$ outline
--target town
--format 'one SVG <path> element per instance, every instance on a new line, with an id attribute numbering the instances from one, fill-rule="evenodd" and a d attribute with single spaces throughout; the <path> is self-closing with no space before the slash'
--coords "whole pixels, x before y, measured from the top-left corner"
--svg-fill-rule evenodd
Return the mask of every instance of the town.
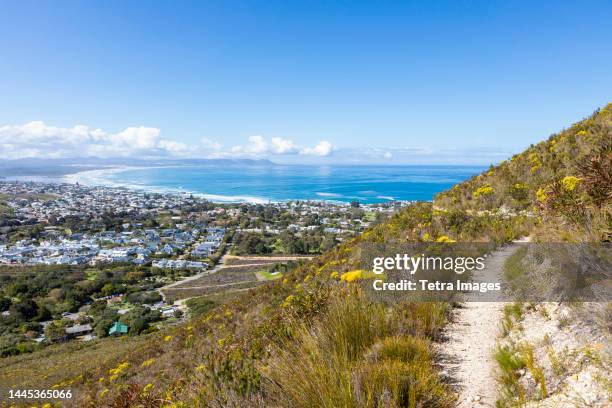
<path id="1" fill-rule="evenodd" d="M 318 202 L 214 203 L 188 193 L 157 193 L 121 188 L 71 184 L 12 181 L 0 181 L 0 355 L 5 356 L 28 352 L 55 342 L 74 339 L 87 340 L 109 336 L 136 335 L 151 332 L 197 313 L 203 306 L 230 298 L 233 291 L 245 290 L 279 277 L 296 263 L 327 250 L 344 240 L 355 236 L 373 223 L 378 222 L 409 202 L 361 205 L 357 203 Z"/>

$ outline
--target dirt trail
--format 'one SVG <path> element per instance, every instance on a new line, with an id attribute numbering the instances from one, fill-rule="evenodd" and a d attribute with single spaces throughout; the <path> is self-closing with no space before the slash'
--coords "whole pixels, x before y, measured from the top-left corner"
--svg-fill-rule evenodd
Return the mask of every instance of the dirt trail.
<path id="1" fill-rule="evenodd" d="M 231 255 L 227 254 L 225 258 L 229 261 L 236 260 L 243 261 L 241 260 L 254 261 L 275 262 L 286 261 L 307 260 L 315 258 L 314 256 L 304 255 L 281 255 L 259 256 L 245 256 Z"/>
<path id="2" fill-rule="evenodd" d="M 462 305 L 455 310 L 452 323 L 448 325 L 444 333 L 445 341 L 439 347 L 442 368 L 445 373 L 457 387 L 459 397 L 457 406 L 461 408 L 474 407 L 495 407 L 497 396 L 497 384 L 495 378 L 496 363 L 493 356 L 503 313 L 503 302 L 482 302 L 482 295 L 469 293 L 464 296 Z M 473 282 L 488 282 L 501 281 L 505 259 L 518 248 L 519 243 L 512 243 L 491 254 L 487 259 L 485 269 L 474 274 Z"/>

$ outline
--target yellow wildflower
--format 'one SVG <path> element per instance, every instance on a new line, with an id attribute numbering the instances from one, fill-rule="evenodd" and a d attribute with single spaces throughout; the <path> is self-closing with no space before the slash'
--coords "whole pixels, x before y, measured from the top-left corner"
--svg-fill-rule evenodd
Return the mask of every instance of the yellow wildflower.
<path id="1" fill-rule="evenodd" d="M 376 276 L 378 276 L 371 271 L 363 270 L 354 270 L 352 271 L 343 273 L 340 278 L 343 281 L 347 282 L 351 282 L 359 280 L 372 278 Z"/>
<path id="2" fill-rule="evenodd" d="M 490 186 L 489 185 L 485 185 L 485 186 L 480 187 L 473 192 L 473 198 L 477 198 L 481 196 L 488 196 L 493 194 L 494 193 L 494 189 Z"/>
<path id="3" fill-rule="evenodd" d="M 543 188 L 539 188 L 536 192 L 536 198 L 539 202 L 543 203 L 546 201 L 547 197 L 547 196 L 544 189 Z"/>
<path id="4" fill-rule="evenodd" d="M 568 192 L 572 192 L 576 187 L 580 180 L 580 179 L 574 176 L 565 176 L 561 181 L 563 188 Z"/>
<path id="5" fill-rule="evenodd" d="M 109 378 L 110 381 L 113 381 L 119 377 L 130 365 L 128 362 L 124 362 L 122 363 L 121 363 L 115 368 L 109 370 L 110 377 Z"/>
<path id="6" fill-rule="evenodd" d="M 292 303 L 294 301 L 295 297 L 294 295 L 288 295 L 282 305 L 283 308 L 289 307 Z"/>
<path id="7" fill-rule="evenodd" d="M 154 363 L 156 359 L 155 358 L 151 358 L 146 360 L 141 364 L 141 367 L 147 367 Z"/>

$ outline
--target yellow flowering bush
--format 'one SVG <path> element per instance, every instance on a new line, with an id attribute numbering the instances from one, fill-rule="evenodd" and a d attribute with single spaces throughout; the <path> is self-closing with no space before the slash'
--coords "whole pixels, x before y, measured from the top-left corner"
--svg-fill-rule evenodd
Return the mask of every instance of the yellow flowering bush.
<path id="1" fill-rule="evenodd" d="M 433 216 L 440 216 L 445 214 L 449 212 L 448 211 L 444 209 L 440 209 L 434 208 L 432 212 Z"/>
<path id="2" fill-rule="evenodd" d="M 330 273 L 330 278 L 333 279 L 337 279 L 339 277 L 339 273 L 336 271 Z"/>
<path id="3" fill-rule="evenodd" d="M 372 271 L 362 270 L 354 270 L 352 271 L 343 273 L 340 278 L 343 281 L 347 282 L 351 282 L 363 279 L 367 279 L 372 278 L 376 276 Z"/>
<path id="4" fill-rule="evenodd" d="M 485 186 L 480 187 L 473 192 L 473 197 L 476 198 L 483 196 L 489 196 L 493 194 L 494 193 L 494 189 L 490 186 L 489 185 L 485 185 Z"/>
<path id="5" fill-rule="evenodd" d="M 580 179 L 574 176 L 565 176 L 561 181 L 562 186 L 565 191 L 570 192 L 574 191 L 577 185 L 580 181 Z"/>
<path id="6" fill-rule="evenodd" d="M 283 308 L 289 307 L 292 303 L 294 301 L 295 297 L 294 295 L 288 295 L 282 305 Z"/>
<path id="7" fill-rule="evenodd" d="M 538 169 L 542 167 L 542 163 L 540 159 L 536 153 L 530 153 L 528 157 L 529 161 L 530 161 L 532 166 L 530 170 L 532 172 L 530 173 L 535 173 Z"/>
<path id="8" fill-rule="evenodd" d="M 146 360 L 141 364 L 141 367 L 147 367 L 154 363 L 156 359 L 155 358 L 151 358 Z"/>
<path id="9" fill-rule="evenodd" d="M 130 365 L 129 362 L 124 362 L 122 363 L 121 363 L 115 368 L 109 370 L 109 374 L 110 374 L 109 378 L 110 382 L 115 380 L 128 369 Z"/>
<path id="10" fill-rule="evenodd" d="M 536 198 L 540 203 L 544 203 L 546 201 L 547 197 L 545 190 L 543 188 L 539 188 L 536 192 Z"/>
<path id="11" fill-rule="evenodd" d="M 456 241 L 449 237 L 445 235 L 442 235 L 436 239 L 436 242 L 443 243 L 451 243 L 456 242 Z"/>

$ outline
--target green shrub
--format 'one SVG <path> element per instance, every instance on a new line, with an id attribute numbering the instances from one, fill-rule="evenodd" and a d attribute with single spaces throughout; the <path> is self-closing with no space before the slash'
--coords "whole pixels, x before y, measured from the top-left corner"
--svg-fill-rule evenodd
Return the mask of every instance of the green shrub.
<path id="1" fill-rule="evenodd" d="M 454 407 L 454 398 L 447 388 L 440 383 L 438 374 L 434 371 L 428 363 L 422 361 L 406 362 L 395 360 L 385 360 L 377 362 L 364 364 L 356 368 L 354 378 L 356 402 L 356 406 L 363 407 Z"/>

